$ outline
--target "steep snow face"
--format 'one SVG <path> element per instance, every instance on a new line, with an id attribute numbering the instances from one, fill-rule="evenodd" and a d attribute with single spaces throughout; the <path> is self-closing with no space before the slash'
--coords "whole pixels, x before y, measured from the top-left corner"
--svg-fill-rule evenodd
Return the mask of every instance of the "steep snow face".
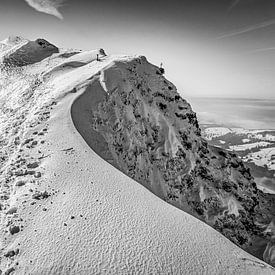
<path id="1" fill-rule="evenodd" d="M 97 50 L 82 52 L 71 52 L 61 54 L 62 57 L 66 57 L 66 60 L 54 67 L 47 71 L 43 73 L 43 77 L 44 81 L 48 78 L 54 78 L 60 75 L 64 74 L 64 70 L 67 73 L 74 70 L 75 69 L 96 61 L 99 57 L 103 57 L 107 56 L 103 49 L 99 49 L 101 50 Z"/>
<path id="2" fill-rule="evenodd" d="M 2 57 L 2 61 L 6 68 L 8 66 L 20 67 L 33 64 L 41 61 L 55 53 L 59 52 L 58 48 L 51 44 L 47 41 L 43 39 L 38 39 L 34 41 L 28 41 L 21 39 L 13 38 L 15 39 L 11 39 L 1 44 L 9 46 L 5 49 L 4 55 L 3 53 Z M 11 50 L 8 53 L 7 50 Z"/>
<path id="3" fill-rule="evenodd" d="M 207 144 L 200 137 L 200 131 L 190 105 L 179 96 L 171 83 L 163 78 L 158 68 L 148 63 L 144 57 L 125 57 L 105 56 L 101 50 L 86 52 L 60 50 L 41 61 L 29 64 L 15 63 L 11 67 L 5 64 L 0 79 L 0 134 L 1 228 L 1 270 L 8 274 L 14 271 L 18 274 L 97 274 L 101 273 L 120 274 L 138 273 L 211 274 L 225 273 L 230 274 L 271 274 L 273 269 L 241 250 L 205 224 L 163 201 L 104 161 L 87 146 L 73 126 L 70 114 L 76 127 L 90 147 L 119 169 L 135 178 L 162 198 L 204 219 L 193 206 L 206 201 L 210 202 L 215 192 L 221 203 L 219 218 L 224 216 L 229 219 L 224 227 L 231 233 L 232 220 L 238 226 L 235 216 L 244 221 L 242 209 L 247 199 L 241 187 L 237 187 L 241 194 L 239 200 L 227 185 L 219 187 L 228 190 L 219 192 L 211 188 L 208 172 L 201 168 L 202 179 L 198 180 L 194 171 L 198 164 L 196 159 L 202 151 L 207 154 Z M 233 161 L 227 153 L 217 151 L 217 165 L 225 167 Z M 21 42 L 13 44 L 5 54 L 7 59 L 22 46 Z M 271 241 L 265 253 L 267 261 L 272 262 L 273 256 Z M 209 221 L 218 217 L 206 208 L 204 214 Z M 251 193 L 248 181 L 240 176 L 249 197 Z M 181 179 L 185 174 L 190 176 L 187 184 Z M 143 173 L 148 171 L 151 185 L 147 185 L 147 176 Z M 242 164 L 234 163 L 242 171 Z M 169 198 L 168 194 L 177 194 Z"/>
<path id="4" fill-rule="evenodd" d="M 91 109 L 89 118 L 92 129 L 87 135 L 86 127 L 78 127 L 82 122 L 75 121 L 76 126 L 87 142 L 98 154 L 129 176 L 143 185 L 164 200 L 208 223 L 238 245 L 261 258 L 263 257 L 262 245 L 269 243 L 269 235 L 265 236 L 259 245 L 258 240 L 262 232 L 257 225 L 263 214 L 264 202 L 260 200 L 260 194 L 249 172 L 240 159 L 234 154 L 209 146 L 205 140 L 200 136 L 200 130 L 195 114 L 188 103 L 180 97 L 172 83 L 165 79 L 158 68 L 148 63 L 144 56 L 128 62 L 115 62 L 101 71 L 86 90 L 96 94 L 95 98 L 86 108 Z M 263 227 L 268 225 L 275 213 L 271 212 Z"/>

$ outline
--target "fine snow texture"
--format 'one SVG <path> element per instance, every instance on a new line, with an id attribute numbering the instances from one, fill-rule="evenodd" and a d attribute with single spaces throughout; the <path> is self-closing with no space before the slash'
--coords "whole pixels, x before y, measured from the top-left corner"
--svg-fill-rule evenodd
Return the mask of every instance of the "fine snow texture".
<path id="1" fill-rule="evenodd" d="M 57 75 L 55 69 L 66 61 L 67 52 L 53 55 L 43 60 L 15 71 L 2 72 L 5 77 L 1 79 L 0 116 L 1 138 L 1 261 L 0 265 L 3 272 L 21 274 L 134 274 L 138 273 L 145 274 L 274 274 L 274 269 L 243 251 L 217 232 L 202 222 L 163 201 L 98 156 L 83 139 L 74 126 L 71 115 L 83 135 L 93 134 L 89 122 L 90 103 L 100 99 L 104 94 L 97 94 L 97 88 L 103 89 L 107 93 L 111 88 L 95 80 L 100 77 L 99 72 L 118 64 L 128 64 L 133 61 L 144 62 L 144 57 L 127 57 L 103 56 L 99 49 L 100 62 L 92 58 L 82 66 L 66 66 Z M 101 151 L 105 149 L 104 142 L 95 134 L 99 144 L 97 148 Z M 173 151 L 173 134 L 171 133 L 168 147 Z M 110 77 L 119 78 L 119 70 Z M 101 87 L 93 87 L 94 83 L 100 83 Z M 73 55 L 76 63 L 77 55 Z M 78 62 L 83 62 L 82 56 Z"/>

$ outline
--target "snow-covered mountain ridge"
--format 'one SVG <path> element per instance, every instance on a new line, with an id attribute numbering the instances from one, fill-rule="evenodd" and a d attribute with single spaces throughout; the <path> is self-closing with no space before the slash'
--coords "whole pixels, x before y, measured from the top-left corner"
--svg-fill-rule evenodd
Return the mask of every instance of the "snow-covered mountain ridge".
<path id="1" fill-rule="evenodd" d="M 266 202 L 254 184 L 249 172 L 238 158 L 222 150 L 210 147 L 201 137 L 195 114 L 188 103 L 180 97 L 172 83 L 165 79 L 158 67 L 151 65 L 144 57 L 108 56 L 101 50 L 86 52 L 61 50 L 43 40 L 18 42 L 18 38 L 3 44 L 0 87 L 1 165 L 2 250 L 1 267 L 4 271 L 31 274 L 85 274 L 107 272 L 124 274 L 133 272 L 154 273 L 236 273 L 273 273 L 272 269 L 239 249 L 201 222 L 160 200 L 98 157 L 80 139 L 72 123 L 94 152 L 168 202 L 208 223 L 243 248 L 272 264 L 274 260 L 272 237 L 272 216 L 263 216 L 260 209 Z M 255 240 L 260 238 L 263 245 L 260 252 Z M 254 251 L 247 250 L 251 243 Z M 261 221 L 260 227 L 255 225 Z"/>

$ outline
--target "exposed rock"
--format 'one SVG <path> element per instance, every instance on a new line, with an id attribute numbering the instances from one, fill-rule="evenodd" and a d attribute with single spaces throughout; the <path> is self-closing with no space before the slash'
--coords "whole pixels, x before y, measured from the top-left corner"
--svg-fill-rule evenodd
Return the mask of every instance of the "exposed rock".
<path id="1" fill-rule="evenodd" d="M 10 234 L 12 235 L 16 234 L 20 232 L 20 227 L 16 225 L 11 225 L 9 228 Z"/>
<path id="2" fill-rule="evenodd" d="M 14 257 L 14 256 L 19 254 L 19 249 L 14 249 L 16 250 L 10 250 L 4 254 L 4 256 L 10 258 L 10 257 Z"/>
<path id="3" fill-rule="evenodd" d="M 26 183 L 26 181 L 24 180 L 18 180 L 15 185 L 19 187 L 24 186 Z"/>
<path id="4" fill-rule="evenodd" d="M 27 168 L 32 169 L 34 169 L 38 167 L 40 165 L 36 162 L 32 163 L 27 164 Z"/>
<path id="5" fill-rule="evenodd" d="M 17 212 L 17 207 L 11 207 L 7 212 L 7 214 L 11 215 Z"/>
<path id="6" fill-rule="evenodd" d="M 48 198 L 50 195 L 47 191 L 42 192 L 38 191 L 36 191 L 35 194 L 32 195 L 32 198 L 36 200 L 39 200 Z"/>

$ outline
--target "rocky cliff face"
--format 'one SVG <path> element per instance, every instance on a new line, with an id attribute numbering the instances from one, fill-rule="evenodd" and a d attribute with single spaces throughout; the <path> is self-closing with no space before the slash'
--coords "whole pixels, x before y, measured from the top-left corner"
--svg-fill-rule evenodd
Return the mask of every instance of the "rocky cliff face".
<path id="1" fill-rule="evenodd" d="M 271 233 L 266 233 L 266 228 L 270 223 L 274 212 L 267 210 L 267 197 L 257 189 L 249 170 L 237 156 L 221 149 L 209 146 L 202 137 L 196 116 L 189 105 L 178 93 L 174 85 L 164 78 L 159 68 L 149 64 L 145 58 L 141 57 L 127 64 L 121 64 L 117 63 L 103 71 L 98 77 L 92 89 L 97 89 L 99 93 L 104 94 L 101 100 L 91 105 L 91 121 L 93 130 L 105 141 L 105 147 L 98 150 L 98 146 L 94 144 L 95 151 L 126 174 L 140 183 L 164 200 L 206 222 L 242 248 L 274 265 L 272 255 Z M 268 204 L 271 209 L 274 204 L 274 199 L 269 198 Z"/>

